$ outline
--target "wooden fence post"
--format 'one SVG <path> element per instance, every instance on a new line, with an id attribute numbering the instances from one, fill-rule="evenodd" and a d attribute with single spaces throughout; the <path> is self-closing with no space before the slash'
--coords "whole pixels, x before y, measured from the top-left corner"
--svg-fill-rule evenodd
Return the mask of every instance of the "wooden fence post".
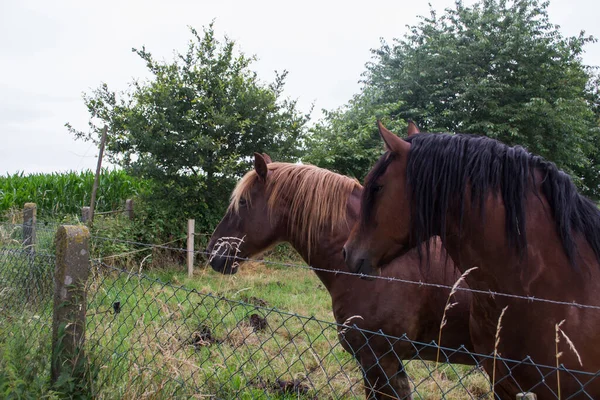
<path id="1" fill-rule="evenodd" d="M 28 253 L 32 255 L 35 253 L 36 233 L 36 203 L 25 203 L 23 211 L 23 247 Z"/>
<path id="2" fill-rule="evenodd" d="M 89 250 L 89 231 L 87 227 L 82 225 L 74 226 L 59 226 L 56 236 L 56 251 L 55 280 L 52 333 L 51 381 L 54 384 L 62 373 L 67 373 L 75 379 L 82 380 L 85 375 L 85 358 L 83 350 L 85 336 L 86 314 L 86 296 L 85 287 L 89 272 L 90 265 Z M 84 384 L 78 387 L 85 388 Z"/>
<path id="3" fill-rule="evenodd" d="M 523 393 L 519 393 L 516 395 L 516 399 L 519 400 L 537 400 L 537 398 L 536 394 L 529 392 L 525 392 Z"/>
<path id="4" fill-rule="evenodd" d="M 81 218 L 82 223 L 86 223 L 90 218 L 90 207 L 88 206 L 86 207 L 82 207 L 82 211 Z"/>
<path id="5" fill-rule="evenodd" d="M 194 260 L 194 245 L 195 223 L 195 219 L 188 219 L 188 223 L 187 225 L 188 229 L 187 236 L 187 257 L 188 277 L 193 278 Z"/>
<path id="6" fill-rule="evenodd" d="M 134 212 L 133 201 L 132 199 L 127 199 L 125 203 L 125 211 L 127 215 L 130 220 L 133 220 L 134 216 Z"/>
<path id="7" fill-rule="evenodd" d="M 93 222 L 95 206 L 96 199 L 96 195 L 99 183 L 99 178 L 101 171 L 102 160 L 106 141 L 107 137 L 107 133 L 108 127 L 105 125 L 103 129 L 101 138 L 96 172 L 92 189 L 88 225 L 91 226 Z"/>

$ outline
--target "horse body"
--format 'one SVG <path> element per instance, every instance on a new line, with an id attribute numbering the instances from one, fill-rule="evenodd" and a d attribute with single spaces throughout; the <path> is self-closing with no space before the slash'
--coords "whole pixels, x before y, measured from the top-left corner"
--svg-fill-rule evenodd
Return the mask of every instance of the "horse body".
<path id="1" fill-rule="evenodd" d="M 505 212 L 502 199 L 494 195 L 488 195 L 485 207 L 485 225 L 479 223 L 479 210 L 465 210 L 462 226 L 469 228 L 460 235 L 457 222 L 450 223 L 445 244 L 451 257 L 459 262 L 463 271 L 471 267 L 479 267 L 466 277 L 469 287 L 536 298 L 600 306 L 600 267 L 588 243 L 580 234 L 573 232 L 578 249 L 575 261 L 581 270 L 575 272 L 560 243 L 560 238 L 546 198 L 535 194 L 543 191 L 539 184 L 528 191 L 525 201 L 527 212 L 525 225 L 528 244 L 523 255 L 511 250 L 505 235 Z M 514 367 L 510 373 L 513 378 L 508 378 L 499 385 L 499 391 L 511 397 L 524 390 L 533 390 L 541 399 L 558 398 L 558 379 L 553 367 L 557 364 L 556 325 L 564 321 L 560 328 L 572 339 L 581 361 L 559 332 L 559 363 L 574 371 L 582 370 L 594 373 L 600 370 L 600 311 L 500 296 L 491 299 L 488 294 L 474 294 L 471 311 L 471 325 L 472 339 L 477 352 L 488 354 L 493 351 L 498 321 L 502 309 L 508 306 L 501 322 L 502 327 L 498 351 L 505 359 L 520 360 L 530 357 L 533 362 L 551 367 L 544 368 L 522 365 Z M 589 382 L 590 376 L 562 371 L 560 378 L 561 396 L 576 398 L 589 398 L 584 392 L 579 393 L 582 384 L 587 384 L 584 391 L 597 397 L 600 392 L 600 379 Z M 499 376 L 508 375 L 509 371 L 500 363 L 496 366 Z M 493 367 L 488 359 L 485 370 L 491 371 Z M 541 182 L 542 178 L 538 172 L 537 182 Z"/>
<path id="2" fill-rule="evenodd" d="M 449 255 L 462 272 L 476 266 L 465 278 L 470 288 L 600 307 L 600 267 L 597 254 L 591 244 L 597 245 L 594 232 L 600 233 L 600 213 L 576 192 L 571 183 L 552 165 L 520 149 L 510 148 L 491 139 L 434 135 L 404 141 L 380 126 L 380 132 L 389 149 L 368 176 L 365 191 L 384 186 L 383 192 L 363 196 L 360 222 L 346 244 L 347 262 L 351 270 L 362 269 L 369 273 L 389 257 L 407 251 L 433 235 L 439 234 Z M 523 362 L 518 364 L 495 362 L 496 392 L 508 400 L 523 391 L 533 391 L 542 399 L 569 398 L 600 398 L 600 379 L 592 379 L 600 369 L 600 310 L 475 293 L 472 300 L 470 325 L 472 341 L 478 353 L 492 354 L 496 348 L 500 357 Z M 493 361 L 487 358 L 483 366 L 491 376 L 494 369 Z M 585 372 L 556 372 L 557 362 L 572 370 Z M 570 347 L 562 332 L 571 340 L 582 361 Z M 390 208 L 394 210 L 396 218 L 389 219 Z M 531 366 L 531 362 L 549 367 Z M 425 144 L 432 146 L 432 150 L 424 149 Z M 499 322 L 500 316 L 506 306 L 505 314 Z M 576 210 L 574 203 L 585 210 Z M 415 144 L 419 152 L 413 154 Z"/>
<path id="3" fill-rule="evenodd" d="M 347 271 L 341 250 L 358 216 L 359 202 L 362 189 L 358 183 L 345 187 L 343 211 L 339 222 L 327 218 L 312 231 L 314 241 L 308 240 L 309 233 L 297 226 L 299 222 L 310 224 L 303 217 L 317 213 L 316 208 L 328 208 L 305 199 L 308 193 L 314 193 L 314 188 L 297 193 L 306 182 L 298 183 L 302 178 L 294 172 L 286 178 L 293 181 L 286 193 L 264 184 L 270 179 L 283 179 L 277 169 L 309 169 L 308 173 L 326 174 L 337 179 L 350 179 L 312 166 L 296 166 L 280 163 L 269 163 L 265 181 L 255 178 L 256 171 L 251 171 L 244 179 L 254 181 L 247 185 L 245 194 L 234 193 L 232 203 L 245 197 L 253 206 L 235 210 L 232 206 L 213 234 L 208 249 L 212 252 L 220 237 L 247 236 L 239 249 L 238 257 L 251 257 L 278 242 L 287 241 L 293 246 L 308 264 L 316 268 L 315 272 L 331 295 L 333 315 L 337 323 L 375 332 L 381 331 L 390 336 L 409 338 L 424 343 L 438 340 L 439 329 L 449 290 L 433 290 L 429 287 L 412 284 L 405 284 L 377 279 L 369 281 L 351 275 L 337 274 L 334 271 Z M 355 356 L 365 372 L 365 389 L 368 398 L 411 398 L 411 391 L 408 378 L 400 360 L 413 358 L 416 354 L 414 346 L 407 340 L 394 341 L 392 353 L 389 340 L 381 335 L 368 336 L 354 329 L 339 329 L 339 339 L 344 348 Z M 416 250 L 392 261 L 383 275 L 417 282 L 421 281 L 452 285 L 459 275 L 436 241 L 439 251 L 433 253 L 428 271 L 421 265 Z M 443 347 L 472 349 L 468 330 L 470 293 L 460 290 L 452 300 L 458 304 L 447 312 L 448 322 L 443 331 L 442 342 Z M 235 269 L 228 268 L 227 258 L 214 255 L 211 265 L 218 271 L 234 273 Z M 449 361 L 466 364 L 474 364 L 473 358 L 462 351 L 451 356 Z M 436 352 L 434 347 L 424 347 L 417 356 L 425 360 L 436 360 Z M 319 190 L 339 191 L 330 184 L 321 186 Z M 302 201 L 300 205 L 292 206 L 293 201 Z M 277 190 L 276 196 L 269 196 L 272 190 Z M 324 210 L 329 214 L 336 214 L 334 210 Z M 301 211 L 294 214 L 294 208 Z M 251 243 L 256 240 L 262 243 Z"/>

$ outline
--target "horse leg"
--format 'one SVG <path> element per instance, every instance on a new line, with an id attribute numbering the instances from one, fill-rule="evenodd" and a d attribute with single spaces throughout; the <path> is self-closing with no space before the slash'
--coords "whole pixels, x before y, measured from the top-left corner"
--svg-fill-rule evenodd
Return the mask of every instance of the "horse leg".
<path id="1" fill-rule="evenodd" d="M 392 385 L 395 391 L 399 395 L 399 399 L 413 400 L 412 392 L 411 387 L 407 373 L 401 360 L 400 359 L 398 369 L 395 376 L 391 380 Z"/>
<path id="2" fill-rule="evenodd" d="M 360 361 L 363 372 L 366 398 L 371 399 L 383 400 L 392 398 L 409 400 L 413 399 L 409 380 L 402 363 L 394 354 L 378 357 L 368 350 L 361 354 Z"/>

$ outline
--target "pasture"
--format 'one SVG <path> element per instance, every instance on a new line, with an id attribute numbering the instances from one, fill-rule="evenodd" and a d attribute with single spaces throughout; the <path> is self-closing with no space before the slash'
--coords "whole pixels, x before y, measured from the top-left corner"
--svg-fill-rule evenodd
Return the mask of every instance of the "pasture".
<path id="1" fill-rule="evenodd" d="M 188 278 L 181 264 L 165 263 L 166 257 L 156 254 L 142 263 L 130 256 L 129 260 L 102 264 L 95 263 L 88 284 L 88 313 L 86 321 L 86 351 L 89 358 L 88 385 L 97 398 L 201 398 L 214 396 L 227 398 L 364 398 L 363 380 L 357 362 L 340 346 L 331 312 L 331 300 L 327 291 L 312 271 L 283 264 L 300 265 L 289 249 L 279 248 L 264 257 L 267 263 L 253 262 L 244 264 L 236 276 L 224 276 L 206 268 L 198 268 L 193 278 Z M 0 383 L 4 394 L 15 396 L 60 396 L 60 391 L 51 391 L 48 385 L 48 364 L 50 352 L 51 291 L 52 257 L 38 254 L 34 265 L 45 283 L 33 302 L 19 296 L 18 290 L 29 290 L 32 275 L 27 274 L 28 257 L 17 257 L 17 245 L 9 240 L 10 230 L 4 227 L 0 293 L 6 301 L 4 309 L 0 347 Z M 427 362 L 416 359 L 406 365 L 421 399 L 437 399 L 490 398 L 488 378 L 477 368 Z M 52 228 L 38 232 L 41 241 L 48 243 Z M 63 389 L 74 383 L 66 380 Z M 116 302 L 120 305 L 118 314 L 114 309 Z"/>

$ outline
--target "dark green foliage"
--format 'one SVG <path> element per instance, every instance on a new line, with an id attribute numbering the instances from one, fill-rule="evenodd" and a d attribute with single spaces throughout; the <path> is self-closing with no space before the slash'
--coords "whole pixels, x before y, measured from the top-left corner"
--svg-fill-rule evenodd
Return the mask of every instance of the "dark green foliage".
<path id="1" fill-rule="evenodd" d="M 145 63 L 152 78 L 146 81 L 133 81 L 130 91 L 116 95 L 105 83 L 89 95 L 84 95 L 84 101 L 90 113 L 90 132 L 77 131 L 67 124 L 72 133 L 78 138 L 97 141 L 102 124 L 109 125 L 108 157 L 125 168 L 131 175 L 150 181 L 150 189 L 143 197 L 158 215 L 172 223 L 180 225 L 188 218 L 195 218 L 198 229 L 202 231 L 210 230 L 222 216 L 230 192 L 236 180 L 251 167 L 253 152 L 266 152 L 278 161 L 295 161 L 299 156 L 307 117 L 297 111 L 295 102 L 281 99 L 286 72 L 278 76 L 271 85 L 264 85 L 249 68 L 254 59 L 235 51 L 234 42 L 226 38 L 222 43 L 216 40 L 212 24 L 200 35 L 192 28 L 193 37 L 185 53 L 178 53 L 172 62 L 157 61 L 144 47 L 133 50 Z"/>
<path id="2" fill-rule="evenodd" d="M 548 4 L 532 0 L 510 2 L 502 0 L 482 0 L 467 8 L 460 1 L 441 15 L 432 10 L 430 17 L 423 17 L 404 38 L 394 40 L 391 44 L 384 41 L 379 49 L 373 50 L 374 58 L 367 66 L 363 90 L 342 113 L 325 122 L 316 134 L 317 141 L 330 142 L 331 130 L 354 136 L 354 131 L 344 131 L 357 113 L 369 108 L 375 111 L 389 108 L 387 115 L 393 120 L 414 119 L 423 130 L 434 132 L 444 131 L 479 134 L 498 139 L 510 145 L 519 145 L 554 162 L 567 172 L 573 174 L 578 185 L 586 194 L 598 197 L 600 193 L 597 155 L 600 149 L 598 122 L 600 114 L 595 71 L 583 65 L 581 59 L 586 44 L 596 40 L 582 33 L 575 37 L 563 37 L 556 26 L 550 23 L 547 11 Z M 363 151 L 354 156 L 358 163 L 366 155 Z"/>
<path id="3" fill-rule="evenodd" d="M 389 116 L 398 110 L 402 103 L 376 104 L 378 97 L 373 91 L 365 89 L 363 93 L 354 97 L 347 106 L 330 112 L 325 110 L 325 119 L 316 124 L 307 140 L 307 154 L 302 160 L 345 175 L 352 176 L 362 181 L 374 162 L 384 150 L 376 125 L 376 121 L 379 117 L 388 128 L 398 132 L 405 131 L 407 126 L 404 120 Z"/>

